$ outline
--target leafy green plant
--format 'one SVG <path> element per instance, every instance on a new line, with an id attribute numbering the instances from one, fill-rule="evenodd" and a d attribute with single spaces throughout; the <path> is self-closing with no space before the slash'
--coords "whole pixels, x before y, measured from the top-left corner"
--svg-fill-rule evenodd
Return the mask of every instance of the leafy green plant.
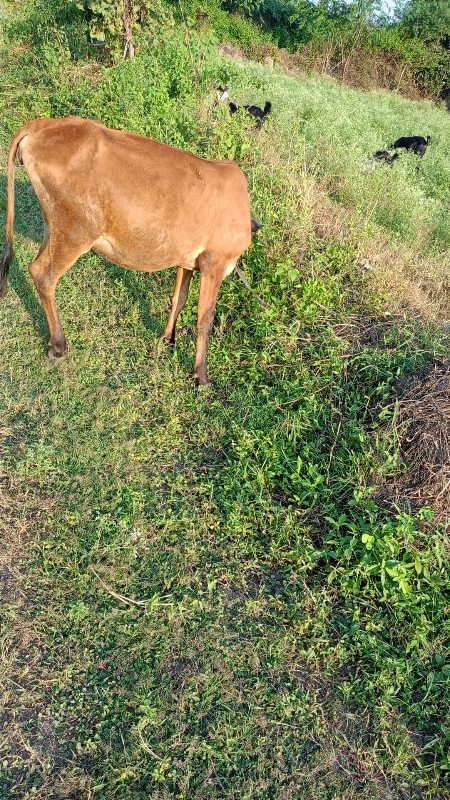
<path id="1" fill-rule="evenodd" d="M 98 45 L 105 44 L 112 56 L 118 58 L 121 54 L 123 58 L 133 58 L 136 50 L 136 38 L 143 30 L 147 32 L 155 30 L 159 24 L 168 23 L 170 16 L 167 6 L 162 0 L 151 1 L 146 0 L 94 0 L 70 0 L 82 14 L 92 42 Z"/>

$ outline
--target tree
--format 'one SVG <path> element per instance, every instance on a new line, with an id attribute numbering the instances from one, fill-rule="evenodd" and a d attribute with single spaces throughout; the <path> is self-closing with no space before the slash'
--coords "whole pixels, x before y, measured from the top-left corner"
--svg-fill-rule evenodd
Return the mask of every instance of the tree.
<path id="1" fill-rule="evenodd" d="M 76 6 L 84 14 L 89 30 L 89 34 L 92 42 L 97 44 L 108 43 L 110 50 L 116 51 L 120 45 L 123 58 L 133 58 L 135 53 L 134 35 L 143 25 L 145 19 L 152 10 L 155 4 L 148 0 L 74 0 Z"/>
<path id="2" fill-rule="evenodd" d="M 437 43 L 444 41 L 446 35 L 450 34 L 450 3 L 446 0 L 408 0 L 397 7 L 397 15 L 401 26 L 412 36 L 426 42 Z"/>

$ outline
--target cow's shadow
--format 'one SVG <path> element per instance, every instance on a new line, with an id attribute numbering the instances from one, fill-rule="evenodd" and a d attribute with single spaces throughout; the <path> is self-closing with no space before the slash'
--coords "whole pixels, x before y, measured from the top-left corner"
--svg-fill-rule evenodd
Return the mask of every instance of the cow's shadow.
<path id="1" fill-rule="evenodd" d="M 43 237 L 43 222 L 38 201 L 34 193 L 30 191 L 30 184 L 22 182 L 15 179 L 15 202 L 14 235 L 18 234 L 36 242 L 36 256 Z M 9 271 L 8 282 L 17 295 L 40 337 L 48 339 L 48 330 L 47 323 L 43 309 L 33 287 L 32 282 L 27 271 L 17 263 L 17 259 L 13 258 Z M 7 187 L 6 176 L 0 174 L 0 229 L 4 230 L 6 215 L 6 207 Z"/>
<path id="2" fill-rule="evenodd" d="M 168 299 L 161 311 L 169 313 L 169 300 L 175 279 L 175 269 L 149 275 L 117 267 L 99 256 L 97 260 L 97 269 L 104 272 L 110 282 L 118 281 L 126 288 L 127 292 L 138 306 L 143 324 L 152 336 L 158 337 L 162 336 L 161 314 L 149 314 L 149 307 L 152 291 L 152 282 L 156 281 L 163 286 Z M 14 233 L 19 234 L 36 243 L 36 250 L 31 256 L 30 261 L 36 256 L 43 237 L 43 222 L 39 204 L 36 195 L 30 190 L 31 184 L 15 179 L 15 206 Z M 39 336 L 47 343 L 49 334 L 45 315 L 27 269 L 13 257 L 10 269 L 8 280 L 26 311 Z M 6 177 L 0 174 L 0 231 L 4 229 L 6 214 L 6 198 L 7 192 Z"/>

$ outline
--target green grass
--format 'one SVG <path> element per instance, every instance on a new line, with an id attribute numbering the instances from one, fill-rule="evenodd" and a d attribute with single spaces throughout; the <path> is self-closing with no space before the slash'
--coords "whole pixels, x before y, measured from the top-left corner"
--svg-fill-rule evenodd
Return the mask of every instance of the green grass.
<path id="1" fill-rule="evenodd" d="M 417 174 L 408 160 L 399 172 L 379 170 L 360 180 L 354 162 L 344 160 L 343 136 L 362 162 L 405 111 L 444 143 L 447 120 L 438 110 L 392 98 L 345 91 L 328 81 L 295 81 L 250 64 L 206 65 L 196 113 L 189 83 L 185 84 L 185 125 L 159 86 L 161 100 L 154 118 L 145 115 L 144 81 L 135 62 L 129 113 L 111 91 L 107 114 L 131 113 L 138 127 L 167 125 L 167 132 L 197 151 L 239 157 L 248 172 L 254 212 L 265 223 L 242 264 L 271 307 L 265 312 L 233 275 L 222 286 L 209 350 L 210 390 L 198 391 L 192 381 L 197 280 L 181 319 L 176 348 L 168 351 L 161 343 L 174 272 L 146 276 L 118 269 L 94 254 L 85 255 L 58 285 L 57 300 L 71 350 L 65 359 L 54 365 L 46 359 L 47 325 L 25 268 L 37 251 L 42 225 L 35 197 L 27 193 L 24 173 L 17 171 L 15 245 L 9 295 L 0 306 L 0 429 L 2 637 L 0 682 L 4 688 L 0 766 L 0 798 L 145 799 L 334 800 L 450 797 L 448 706 L 448 553 L 446 533 L 423 511 L 414 517 L 377 506 L 369 496 L 378 474 L 390 475 L 399 467 L 391 405 L 397 378 L 447 354 L 448 341 L 440 328 L 408 311 L 395 314 L 358 265 L 370 234 L 385 229 L 387 258 L 394 228 L 384 219 L 361 225 L 374 185 L 391 191 L 390 213 L 399 215 L 402 243 L 433 220 L 409 219 L 399 199 L 407 192 L 440 210 L 447 200 L 432 177 L 448 156 L 445 143 L 428 152 Z M 239 121 L 207 106 L 207 87 L 215 68 L 232 79 L 238 100 L 273 98 L 274 119 L 258 139 Z M 318 148 L 327 131 L 335 147 L 333 195 L 340 203 L 319 212 L 347 210 L 346 227 L 319 234 L 314 201 L 322 202 L 322 177 L 328 179 L 329 148 Z M 444 260 L 448 230 L 431 228 L 410 245 L 423 260 L 434 241 L 435 258 Z M 364 144 L 358 140 L 368 99 L 393 106 L 389 126 L 380 113 Z M 301 107 L 312 112 L 298 149 L 287 146 Z M 105 89 L 84 87 L 80 100 L 92 109 Z M 124 604 L 100 582 L 128 598 L 149 601 L 143 606 Z M 46 106 L 49 91 L 40 85 L 33 102 Z M 60 102 L 69 103 L 68 84 L 62 83 Z M 6 144 L 12 119 L 1 136 Z M 220 125 L 208 127 L 217 113 Z"/>
<path id="2" fill-rule="evenodd" d="M 419 237 L 426 252 L 432 247 L 447 251 L 449 246 L 448 221 L 450 173 L 450 120 L 447 112 L 428 101 L 412 102 L 386 91 L 368 92 L 347 89 L 328 78 L 313 76 L 289 77 L 259 65 L 229 61 L 228 77 L 233 97 L 242 102 L 271 99 L 274 107 L 269 126 L 279 144 L 283 142 L 284 153 L 294 146 L 303 146 L 306 165 L 317 177 L 324 178 L 332 197 L 351 208 L 357 209 L 363 218 L 368 217 L 395 237 L 412 242 Z M 380 165 L 368 165 L 367 160 L 375 150 L 387 148 L 400 135 L 410 135 L 415 133 L 433 137 L 425 158 L 421 160 L 404 153 L 391 169 Z"/>

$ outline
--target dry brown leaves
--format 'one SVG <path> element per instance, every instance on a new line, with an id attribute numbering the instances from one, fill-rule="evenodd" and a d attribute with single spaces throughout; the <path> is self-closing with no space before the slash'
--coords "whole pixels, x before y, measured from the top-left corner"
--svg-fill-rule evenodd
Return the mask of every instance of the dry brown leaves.
<path id="1" fill-rule="evenodd" d="M 407 471 L 397 476 L 383 487 L 395 502 L 405 506 L 404 500 L 410 501 L 412 510 L 427 505 L 433 508 L 437 519 L 446 523 L 450 520 L 450 361 L 442 364 L 437 364 L 402 380 L 399 384 L 398 412 L 396 423 L 400 436 L 400 452 L 402 460 L 408 467 Z"/>

